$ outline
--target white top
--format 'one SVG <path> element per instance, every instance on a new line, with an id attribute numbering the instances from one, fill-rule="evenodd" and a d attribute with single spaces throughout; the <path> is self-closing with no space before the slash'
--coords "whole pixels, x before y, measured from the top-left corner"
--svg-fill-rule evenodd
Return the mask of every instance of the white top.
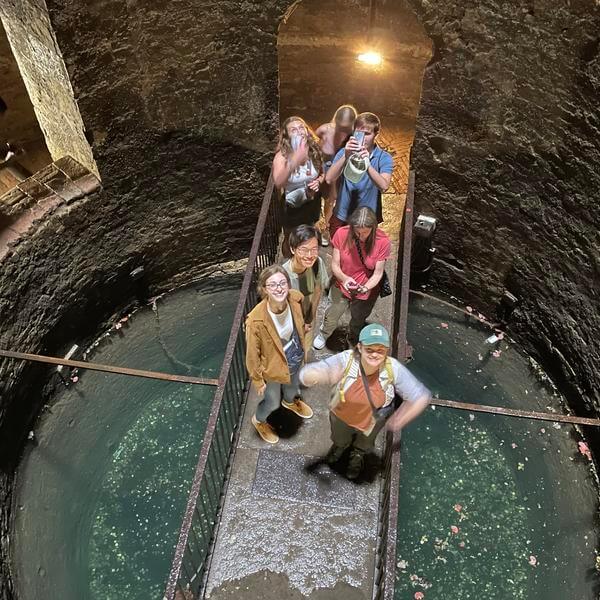
<path id="1" fill-rule="evenodd" d="M 279 314 L 273 313 L 267 304 L 267 310 L 274 324 L 279 336 L 283 342 L 287 342 L 292 338 L 294 326 L 290 308 L 289 303 L 285 310 Z"/>
<path id="2" fill-rule="evenodd" d="M 290 192 L 303 187 L 311 181 L 318 177 L 319 173 L 309 158 L 304 165 L 300 165 L 290 174 L 284 190 L 289 193 Z"/>

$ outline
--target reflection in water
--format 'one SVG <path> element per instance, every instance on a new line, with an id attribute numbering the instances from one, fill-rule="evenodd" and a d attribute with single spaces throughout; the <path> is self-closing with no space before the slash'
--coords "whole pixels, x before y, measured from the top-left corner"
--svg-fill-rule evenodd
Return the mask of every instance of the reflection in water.
<path id="1" fill-rule="evenodd" d="M 81 373 L 79 381 L 60 394 L 56 402 L 35 429 L 40 444 L 27 455 L 20 470 L 14 554 L 20 598 L 47 598 L 65 600 L 143 600 L 161 598 L 215 388 L 88 372 Z M 128 367 L 213 377 L 218 377 L 238 294 L 237 280 L 219 283 L 219 291 L 187 289 L 157 301 L 158 314 L 149 307 L 134 314 L 126 325 L 105 338 L 89 360 Z"/>
<path id="2" fill-rule="evenodd" d="M 580 438 L 572 426 L 481 414 L 471 414 L 440 408 L 429 411 L 403 434 L 396 599 L 412 598 L 418 591 L 425 597 L 439 600 L 490 599 L 590 600 L 596 597 L 595 554 L 598 538 L 594 520 L 598 504 L 596 480 L 590 461 L 577 450 Z M 499 353 L 484 342 L 490 331 L 468 320 L 460 313 L 429 300 L 412 298 L 408 336 L 415 349 L 411 370 L 440 397 L 470 402 L 544 411 L 560 410 L 560 397 L 551 389 L 540 384 L 526 359 L 506 340 L 496 347 Z"/>

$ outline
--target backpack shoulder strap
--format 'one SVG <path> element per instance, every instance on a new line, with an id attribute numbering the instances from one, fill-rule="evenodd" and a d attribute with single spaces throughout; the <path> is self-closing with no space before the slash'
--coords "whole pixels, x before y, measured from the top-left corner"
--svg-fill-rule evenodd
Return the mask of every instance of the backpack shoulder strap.
<path id="1" fill-rule="evenodd" d="M 394 388 L 395 386 L 395 377 L 394 375 L 392 362 L 390 357 L 387 357 L 386 360 L 385 364 L 385 368 L 388 378 L 390 386 L 391 384 Z"/>
<path id="2" fill-rule="evenodd" d="M 345 403 L 345 398 L 344 387 L 354 360 L 354 352 L 352 352 L 344 370 L 342 378 L 339 385 L 339 390 L 340 402 Z"/>

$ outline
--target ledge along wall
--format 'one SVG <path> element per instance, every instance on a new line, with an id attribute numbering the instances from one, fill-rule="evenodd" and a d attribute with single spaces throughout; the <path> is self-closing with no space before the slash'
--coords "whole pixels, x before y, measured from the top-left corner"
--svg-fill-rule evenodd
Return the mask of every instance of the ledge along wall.
<path id="1" fill-rule="evenodd" d="M 277 28 L 284 14 L 294 4 L 288 0 L 223 1 L 211 3 L 181 0 L 166 9 L 158 0 L 130 3 L 94 0 L 47 0 L 51 20 L 102 182 L 104 190 L 59 208 L 25 234 L 0 263 L 0 347 L 59 355 L 72 343 L 90 339 L 110 316 L 134 300 L 136 291 L 127 274 L 136 266 L 144 265 L 150 295 L 189 280 L 207 266 L 246 254 L 268 170 L 277 124 Z M 455 294 L 491 314 L 505 287 L 521 299 L 510 326 L 554 375 L 572 402 L 582 397 L 593 412 L 598 410 L 600 376 L 598 238 L 600 174 L 593 167 L 600 163 L 598 97 L 600 90 L 599 7 L 591 0 L 569 6 L 567 0 L 439 3 L 411 0 L 410 4 L 435 45 L 435 54 L 425 75 L 414 156 L 418 209 L 435 215 L 441 222 L 436 238 L 440 254 L 431 279 L 435 287 Z M 7 556 L 12 474 L 28 432 L 47 395 L 48 369 L 5 361 L 0 364 L 0 456 L 4 465 L 0 475 L 0 600 L 12 598 Z M 4 0 L 3 18 L 17 19 L 43 5 L 43 0 Z M 346 0 L 348 10 L 361 2 Z"/>

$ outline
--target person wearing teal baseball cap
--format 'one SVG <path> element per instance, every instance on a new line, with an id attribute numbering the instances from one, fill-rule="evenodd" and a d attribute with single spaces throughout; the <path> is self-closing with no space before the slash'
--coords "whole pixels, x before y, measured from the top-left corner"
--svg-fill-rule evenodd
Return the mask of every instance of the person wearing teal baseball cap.
<path id="1" fill-rule="evenodd" d="M 350 453 L 346 475 L 350 479 L 357 479 L 362 472 L 365 454 L 373 450 L 377 435 L 384 425 L 391 431 L 400 430 L 422 413 L 431 400 L 431 393 L 407 368 L 389 355 L 391 344 L 389 333 L 383 325 L 374 323 L 362 328 L 356 348 L 304 366 L 299 373 L 300 382 L 307 387 L 322 384 L 334 386 L 330 408 L 330 418 L 332 446 L 325 459 L 328 464 L 332 465 L 338 462 L 347 449 Z M 403 400 L 396 410 L 394 400 L 397 395 Z"/>

